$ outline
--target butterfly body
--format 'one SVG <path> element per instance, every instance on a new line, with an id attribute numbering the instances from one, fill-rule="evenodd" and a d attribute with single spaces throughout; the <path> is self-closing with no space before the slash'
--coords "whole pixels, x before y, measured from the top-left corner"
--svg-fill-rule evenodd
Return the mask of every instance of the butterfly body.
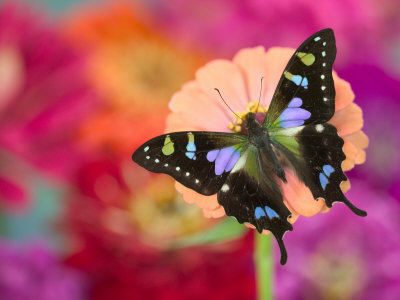
<path id="1" fill-rule="evenodd" d="M 248 136 L 248 142 L 253 145 L 262 152 L 262 155 L 266 158 L 266 162 L 271 165 L 273 171 L 279 178 L 285 182 L 287 181 L 285 175 L 282 165 L 273 149 L 271 139 L 269 136 L 268 129 L 258 122 L 256 118 L 255 114 L 250 112 L 246 116 L 245 126 L 247 130 Z"/>
<path id="2" fill-rule="evenodd" d="M 328 123 L 335 111 L 335 92 L 332 74 L 332 67 L 336 54 L 335 38 L 332 29 L 324 29 L 309 37 L 296 51 L 288 63 L 279 82 L 263 122 L 259 122 L 254 113 L 248 113 L 244 121 L 245 130 L 241 133 L 210 132 L 200 131 L 174 132 L 155 137 L 138 148 L 132 155 L 132 159 L 141 166 L 152 172 L 168 174 L 185 186 L 203 195 L 217 194 L 218 201 L 228 216 L 233 216 L 241 223 L 249 223 L 259 231 L 268 230 L 275 236 L 281 251 L 281 265 L 287 261 L 287 255 L 283 240 L 285 232 L 294 229 L 289 221 L 291 213 L 284 203 L 283 189 L 287 183 L 287 172 L 291 172 L 308 188 L 316 200 L 323 200 L 329 208 L 335 202 L 345 203 L 356 215 L 365 216 L 367 213 L 355 207 L 344 195 L 340 187 L 341 183 L 347 179 L 341 167 L 345 156 L 342 149 L 344 143 L 334 126 Z"/>

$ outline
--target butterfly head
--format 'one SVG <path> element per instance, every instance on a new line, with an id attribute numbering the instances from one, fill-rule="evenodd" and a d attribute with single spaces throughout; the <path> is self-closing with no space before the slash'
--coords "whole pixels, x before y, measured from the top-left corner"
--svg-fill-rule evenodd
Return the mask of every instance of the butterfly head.
<path id="1" fill-rule="evenodd" d="M 253 133 L 263 129 L 262 125 L 260 123 L 257 119 L 257 117 L 255 113 L 250 112 L 246 115 L 245 119 L 245 123 L 244 125 L 248 133 L 253 132 Z"/>

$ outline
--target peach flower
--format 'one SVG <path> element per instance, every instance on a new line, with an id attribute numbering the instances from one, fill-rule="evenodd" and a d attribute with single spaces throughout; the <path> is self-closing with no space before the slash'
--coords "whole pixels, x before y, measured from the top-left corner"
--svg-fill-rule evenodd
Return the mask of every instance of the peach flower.
<path id="1" fill-rule="evenodd" d="M 232 132 L 235 126 L 233 115 L 213 88 L 218 88 L 233 111 L 240 113 L 253 106 L 258 101 L 260 90 L 260 79 L 264 76 L 260 107 L 265 111 L 270 103 L 278 82 L 287 63 L 295 50 L 288 48 L 272 48 L 266 52 L 263 47 L 258 47 L 240 50 L 231 61 L 222 59 L 212 61 L 197 71 L 195 80 L 184 85 L 181 90 L 174 95 L 170 103 L 171 113 L 168 118 L 166 132 L 189 130 Z M 354 96 L 349 83 L 340 78 L 334 71 L 333 76 L 336 92 L 336 112 L 329 122 L 337 128 L 339 134 L 344 140 L 343 150 L 346 156 L 346 160 L 342 164 L 343 171 L 347 171 L 353 168 L 355 164 L 362 164 L 366 158 L 366 154 L 364 150 L 368 145 L 368 137 L 361 131 L 363 124 L 362 112 L 359 106 L 353 103 Z M 311 192 L 292 172 L 286 172 L 288 184 L 281 184 L 285 204 L 293 215 L 289 220 L 293 224 L 299 216 L 311 216 L 321 212 L 326 212 L 330 209 L 325 205 L 325 201 L 316 201 Z M 206 217 L 220 217 L 225 215 L 224 208 L 217 203 L 217 195 L 203 196 L 191 190 L 176 182 L 176 188 L 183 195 L 183 199 L 189 203 L 195 203 L 202 208 Z M 341 187 L 344 192 L 350 188 L 349 180 L 342 183 Z"/>

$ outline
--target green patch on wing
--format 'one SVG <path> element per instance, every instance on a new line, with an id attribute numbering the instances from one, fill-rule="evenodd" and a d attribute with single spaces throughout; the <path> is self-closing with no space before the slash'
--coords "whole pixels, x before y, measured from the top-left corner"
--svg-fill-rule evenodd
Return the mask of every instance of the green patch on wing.
<path id="1" fill-rule="evenodd" d="M 280 144 L 289 150 L 293 153 L 297 155 L 300 155 L 299 148 L 299 144 L 296 138 L 298 133 L 305 127 L 303 126 L 299 126 L 297 127 L 281 129 L 276 129 L 270 132 L 270 137 L 276 142 Z"/>

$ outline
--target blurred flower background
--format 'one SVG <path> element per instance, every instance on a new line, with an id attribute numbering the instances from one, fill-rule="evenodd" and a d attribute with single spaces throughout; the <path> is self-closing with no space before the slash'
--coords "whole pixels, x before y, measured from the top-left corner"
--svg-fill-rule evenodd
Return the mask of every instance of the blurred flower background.
<path id="1" fill-rule="evenodd" d="M 240 300 L 256 298 L 252 232 L 228 218 L 208 219 L 197 206 L 185 203 L 168 176 L 149 174 L 131 162 L 130 157 L 134 149 L 148 139 L 164 132 L 170 98 L 184 83 L 193 79 L 196 70 L 211 59 L 230 58 L 242 48 L 260 46 L 267 49 L 273 46 L 297 47 L 306 37 L 325 27 L 332 27 L 336 33 L 338 53 L 334 67 L 340 77 L 349 82 L 364 113 L 364 130 L 370 139 L 366 163 L 348 173 L 352 186 L 347 195 L 352 202 L 369 213 L 367 218 L 357 218 L 342 205 L 335 205 L 330 212 L 309 218 L 300 217 L 294 226 L 294 231 L 284 237 L 290 257 L 286 266 L 278 266 L 279 250 L 275 249 L 276 270 L 275 287 L 277 299 L 400 299 L 400 128 L 397 124 L 400 105 L 400 1 L 354 0 L 321 1 L 301 0 L 221 0 L 81 1 L 80 0 L 0 1 L 0 300 L 33 299 L 221 299 Z"/>

